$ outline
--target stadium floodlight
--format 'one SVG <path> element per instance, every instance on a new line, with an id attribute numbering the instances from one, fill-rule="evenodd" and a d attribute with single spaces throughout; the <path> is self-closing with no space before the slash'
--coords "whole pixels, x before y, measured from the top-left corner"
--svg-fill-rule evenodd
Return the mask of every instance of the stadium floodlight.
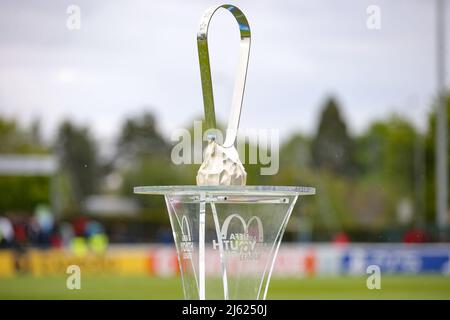
<path id="1" fill-rule="evenodd" d="M 436 112 L 437 123 L 436 128 L 435 146 L 436 166 L 436 217 L 437 225 L 440 231 L 444 232 L 448 225 L 448 172 L 447 168 L 448 136 L 446 102 L 446 91 L 445 78 L 446 74 L 445 53 L 445 0 L 437 0 L 436 11 L 436 42 L 437 90 L 437 95 L 438 99 L 437 103 Z"/>
<path id="2" fill-rule="evenodd" d="M 210 21 L 215 12 L 221 8 L 228 10 L 238 22 L 241 37 L 240 50 L 240 59 L 233 97 L 226 138 L 223 145 L 219 145 L 214 136 L 209 136 L 209 143 L 205 153 L 205 159 L 198 173 L 196 186 L 185 186 L 135 187 L 134 192 L 140 194 L 164 195 L 169 215 L 177 251 L 185 298 L 190 299 L 265 299 L 278 250 L 288 221 L 299 196 L 315 194 L 315 189 L 310 187 L 254 186 L 245 186 L 246 173 L 234 148 L 241 110 L 246 78 L 250 46 L 250 28 L 244 13 L 233 5 L 221 5 L 212 7 L 206 11 L 202 18 L 197 38 L 205 115 L 206 129 L 216 129 L 214 105 L 208 47 L 207 34 Z M 213 277 L 218 270 L 221 276 Z"/>

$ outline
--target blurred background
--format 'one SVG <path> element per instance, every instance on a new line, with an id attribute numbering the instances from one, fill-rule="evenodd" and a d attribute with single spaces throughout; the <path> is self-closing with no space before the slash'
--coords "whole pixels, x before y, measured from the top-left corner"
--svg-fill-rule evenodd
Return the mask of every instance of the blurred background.
<path id="1" fill-rule="evenodd" d="M 133 195 L 133 186 L 194 184 L 198 165 L 175 165 L 171 162 L 172 132 L 179 128 L 192 129 L 194 120 L 202 120 L 203 110 L 196 41 L 199 18 L 207 7 L 218 3 L 211 1 L 5 1 L 0 4 L 0 297 L 5 298 L 71 297 L 64 288 L 63 278 L 68 264 L 80 264 L 87 275 L 114 275 L 100 284 L 91 279 L 86 297 L 104 297 L 109 282 L 119 286 L 117 278 L 132 280 L 119 282 L 125 298 L 135 285 L 149 284 L 138 298 L 181 298 L 176 257 L 164 198 Z M 317 187 L 317 195 L 302 199 L 291 217 L 276 266 L 273 298 L 309 298 L 308 287 L 328 288 L 326 297 L 360 297 L 366 280 L 352 280 L 356 289 L 347 289 L 341 275 L 364 276 L 367 264 L 380 264 L 382 272 L 393 274 L 383 297 L 407 298 L 415 292 L 422 297 L 450 298 L 450 249 L 447 172 L 450 162 L 440 161 L 449 155 L 450 94 L 448 90 L 450 4 L 440 0 L 428 1 L 274 1 L 234 1 L 245 12 L 252 28 L 252 47 L 240 128 L 277 129 L 280 134 L 280 167 L 277 175 L 260 176 L 260 165 L 246 165 L 249 185 L 300 185 Z M 218 120 L 225 125 L 229 110 L 239 49 L 238 30 L 231 14 L 217 14 L 210 28 L 210 52 Z M 309 282 L 287 290 L 282 281 L 292 277 L 307 277 Z M 427 278 L 395 278 L 403 274 L 435 274 Z"/>

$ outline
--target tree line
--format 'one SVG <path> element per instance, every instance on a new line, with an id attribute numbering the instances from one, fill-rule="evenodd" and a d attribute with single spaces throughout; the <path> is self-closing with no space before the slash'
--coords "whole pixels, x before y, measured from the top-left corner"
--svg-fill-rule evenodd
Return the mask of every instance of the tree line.
<path id="1" fill-rule="evenodd" d="M 427 129 L 423 132 L 417 129 L 411 121 L 399 114 L 392 114 L 382 120 L 373 121 L 361 134 L 355 135 L 350 134 L 338 101 L 331 97 L 323 104 L 316 131 L 310 135 L 298 133 L 283 141 L 280 151 L 280 170 L 276 176 L 260 176 L 259 165 L 246 165 L 249 185 L 303 185 L 316 187 L 317 195 L 309 198 L 297 206 L 293 226 L 297 218 L 299 228 L 343 230 L 385 230 L 401 226 L 431 226 L 435 218 L 435 161 L 434 157 L 435 111 L 429 112 Z M 61 215 L 75 215 L 83 213 L 83 202 L 92 194 L 113 194 L 132 197 L 132 187 L 140 185 L 171 185 L 194 184 L 198 165 L 175 166 L 170 159 L 170 152 L 173 145 L 158 129 L 157 121 L 153 114 L 146 111 L 123 120 L 112 151 L 105 157 L 99 153 L 100 144 L 89 127 L 66 120 L 59 125 L 52 141 L 44 141 L 41 136 L 40 124 L 36 121 L 27 127 L 20 126 L 15 120 L 0 117 L 0 154 L 54 154 L 61 165 L 56 180 L 61 202 Z M 48 180 L 38 177 L 17 177 L 1 176 L 0 187 L 3 191 L 0 200 L 0 214 L 15 211 L 27 212 L 47 199 L 50 186 Z M 163 198 L 136 196 L 142 207 L 141 215 L 161 221 L 166 218 Z M 450 96 L 446 101 L 450 125 Z M 252 149 L 258 146 L 247 145 Z"/>

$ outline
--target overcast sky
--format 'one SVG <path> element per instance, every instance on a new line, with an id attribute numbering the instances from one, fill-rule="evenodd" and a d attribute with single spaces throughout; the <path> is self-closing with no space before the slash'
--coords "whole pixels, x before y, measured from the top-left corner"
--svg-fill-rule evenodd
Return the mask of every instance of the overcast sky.
<path id="1" fill-rule="evenodd" d="M 196 42 L 199 19 L 206 8 L 219 2 L 176 0 L 159 1 L 141 0 L 126 1 L 114 0 L 28 1 L 2 0 L 0 4 L 0 114 L 16 118 L 25 123 L 36 117 L 40 118 L 48 137 L 62 118 L 69 118 L 90 125 L 100 138 L 113 137 L 125 116 L 147 109 L 154 112 L 160 122 L 161 130 L 168 136 L 173 129 L 189 125 L 192 120 L 203 116 L 203 111 Z M 233 1 L 248 17 L 252 32 L 252 44 L 246 90 L 241 121 L 241 128 L 278 128 L 283 136 L 295 131 L 310 133 L 315 131 L 320 107 L 327 96 L 334 95 L 341 102 L 344 116 L 353 132 L 359 132 L 375 119 L 385 118 L 394 111 L 404 114 L 423 127 L 436 88 L 435 73 L 435 1 L 415 0 L 377 1 L 345 0 L 283 1 L 254 0 L 250 1 Z M 214 17 L 209 34 L 217 115 L 226 122 L 230 103 L 238 54 L 238 30 L 231 15 L 224 11 Z M 71 3 L 81 7 L 81 30 L 71 30 L 66 27 L 67 8 Z M 367 29 L 367 6 L 377 4 L 381 10 L 381 30 Z M 446 17 L 450 26 L 450 4 L 447 2 Z M 450 45 L 450 31 L 446 37 Z"/>

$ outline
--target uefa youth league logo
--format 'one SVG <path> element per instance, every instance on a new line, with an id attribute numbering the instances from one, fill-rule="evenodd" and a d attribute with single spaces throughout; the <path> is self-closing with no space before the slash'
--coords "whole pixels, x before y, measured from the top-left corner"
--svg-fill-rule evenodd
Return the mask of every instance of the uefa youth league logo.
<path id="1" fill-rule="evenodd" d="M 260 218 L 256 216 L 251 217 L 248 221 L 244 220 L 240 214 L 230 214 L 224 221 L 220 231 L 221 240 L 224 252 L 239 255 L 241 260 L 253 260 L 259 258 L 258 247 L 264 244 L 264 236 L 263 225 Z M 237 232 L 229 233 L 230 224 L 234 220 L 238 221 L 238 225 L 242 225 L 242 232 Z M 215 250 L 220 249 L 220 242 L 213 239 L 213 247 Z"/>

